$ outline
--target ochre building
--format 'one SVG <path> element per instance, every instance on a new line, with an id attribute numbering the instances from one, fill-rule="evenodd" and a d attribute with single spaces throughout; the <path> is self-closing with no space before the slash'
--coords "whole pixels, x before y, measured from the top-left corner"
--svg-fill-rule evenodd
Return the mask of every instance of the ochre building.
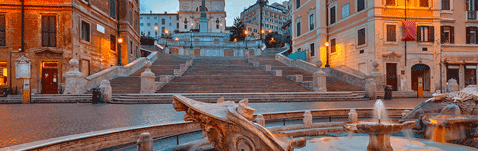
<path id="1" fill-rule="evenodd" d="M 345 69 L 353 70 L 368 74 L 373 70 L 372 63 L 376 61 L 380 64 L 378 68 L 384 75 L 385 81 L 380 85 L 392 85 L 394 90 L 405 91 L 417 91 L 419 79 L 423 79 L 423 90 L 433 92 L 440 90 L 445 91 L 446 84 L 452 78 L 457 80 L 460 88 L 476 84 L 478 57 L 477 14 L 478 0 L 293 0 L 292 20 L 293 52 L 304 51 L 308 54 L 307 60 L 312 63 L 321 60 L 325 66 L 327 62 L 332 67 L 341 67 Z"/>
<path id="2" fill-rule="evenodd" d="M 26 0 L 23 5 L 20 0 L 1 0 L 0 5 L 0 69 L 2 73 L 0 77 L 0 89 L 10 87 L 21 93 L 23 81 L 15 78 L 15 60 L 23 55 L 32 61 L 30 85 L 31 93 L 54 94 L 62 92 L 62 85 L 66 82 L 62 75 L 70 69 L 68 62 L 71 59 L 79 59 L 79 69 L 86 76 L 93 74 L 118 64 L 118 52 L 121 52 L 122 63 L 126 65 L 140 57 L 139 49 L 140 45 L 139 39 L 139 0 Z M 24 51 L 20 51 L 22 46 L 21 39 L 22 15 L 24 19 Z M 123 40 L 121 44 L 117 42 L 119 38 Z M 25 9 L 22 14 L 22 5 Z"/>

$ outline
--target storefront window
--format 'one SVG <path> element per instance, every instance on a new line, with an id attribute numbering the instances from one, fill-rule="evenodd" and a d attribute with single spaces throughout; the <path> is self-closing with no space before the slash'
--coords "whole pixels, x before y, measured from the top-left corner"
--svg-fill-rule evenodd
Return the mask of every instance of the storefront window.
<path id="1" fill-rule="evenodd" d="M 2 73 L 0 76 L 0 85 L 7 85 L 8 73 L 7 66 L 7 62 L 0 62 L 0 70 Z"/>
<path id="2" fill-rule="evenodd" d="M 476 66 L 466 66 L 465 71 L 465 86 L 472 85 L 476 85 Z"/>

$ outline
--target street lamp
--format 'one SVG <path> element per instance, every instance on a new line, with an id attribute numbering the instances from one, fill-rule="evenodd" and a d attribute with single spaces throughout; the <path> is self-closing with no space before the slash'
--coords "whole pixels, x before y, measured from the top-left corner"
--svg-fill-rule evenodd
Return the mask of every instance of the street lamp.
<path id="1" fill-rule="evenodd" d="M 158 29 L 159 30 L 158 26 L 156 26 L 154 27 L 155 33 L 155 39 L 157 39 L 158 38 L 157 33 Z"/>
<path id="2" fill-rule="evenodd" d="M 168 32 L 169 34 L 168 30 L 165 30 L 166 39 L 166 43 L 165 47 L 169 46 L 168 45 Z"/>
<path id="3" fill-rule="evenodd" d="M 246 36 L 245 35 L 246 48 L 247 49 L 248 49 L 247 42 L 248 31 L 246 29 L 244 32 Z"/>
<path id="4" fill-rule="evenodd" d="M 329 62 L 329 49 L 328 51 L 329 43 L 327 42 L 325 42 L 326 50 L 327 55 L 326 56 L 326 63 L 325 67 L 330 67 Z"/>
<path id="5" fill-rule="evenodd" d="M 123 41 L 122 37 L 121 39 L 120 37 L 118 40 L 118 53 L 117 51 L 118 55 L 117 54 L 118 58 L 118 62 L 117 66 L 123 66 L 122 62 L 121 53 L 121 45 Z"/>

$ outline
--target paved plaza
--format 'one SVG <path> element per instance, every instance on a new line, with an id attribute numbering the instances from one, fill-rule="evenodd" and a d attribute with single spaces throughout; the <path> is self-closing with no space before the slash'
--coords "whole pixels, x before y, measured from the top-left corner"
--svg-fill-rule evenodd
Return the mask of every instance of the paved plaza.
<path id="1" fill-rule="evenodd" d="M 70 135 L 102 130 L 125 127 L 147 125 L 163 124 L 183 121 L 184 112 L 176 112 L 171 104 L 144 104 L 128 105 L 106 104 L 12 104 L 8 105 L 0 105 L 0 148 L 41 140 Z M 256 114 L 271 112 L 278 112 L 300 110 L 325 109 L 342 108 L 371 108 L 376 101 L 341 101 L 339 102 L 307 102 L 275 103 L 251 103 L 248 105 L 257 110 Z M 387 108 L 413 108 L 427 99 L 396 99 L 392 100 L 385 100 L 384 103 Z"/>

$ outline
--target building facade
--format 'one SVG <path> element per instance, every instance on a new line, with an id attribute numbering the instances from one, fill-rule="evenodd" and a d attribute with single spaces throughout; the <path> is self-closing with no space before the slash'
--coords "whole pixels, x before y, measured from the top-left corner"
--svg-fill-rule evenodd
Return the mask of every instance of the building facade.
<path id="1" fill-rule="evenodd" d="M 277 3 L 273 3 L 272 5 L 264 5 L 263 9 L 262 28 L 264 30 L 264 34 L 271 32 L 277 32 L 281 34 L 285 33 L 282 27 L 287 20 L 286 12 L 287 12 L 286 7 L 281 4 Z M 254 37 L 259 39 L 261 34 L 260 23 L 260 6 L 257 2 L 255 4 L 244 10 L 241 14 L 240 18 L 244 23 L 247 30 L 251 33 L 250 36 Z"/>
<path id="2" fill-rule="evenodd" d="M 150 13 L 148 14 L 140 14 L 140 22 L 141 32 L 140 34 L 145 36 L 157 38 L 161 37 L 165 32 L 166 31 L 168 31 L 168 33 L 171 33 L 179 30 L 179 16 L 176 12 L 176 14 L 169 14 L 166 12 L 163 14 Z"/>
<path id="3" fill-rule="evenodd" d="M 179 26 L 178 30 L 181 32 L 188 32 L 192 30 L 199 30 L 200 28 L 201 8 L 202 0 L 179 0 L 179 6 L 180 6 L 178 14 L 179 16 Z M 207 19 L 208 19 L 207 24 L 208 22 L 207 32 L 216 33 L 222 33 L 225 31 L 226 23 L 225 16 L 226 18 L 225 5 L 224 0 L 205 0 Z"/>
<path id="4" fill-rule="evenodd" d="M 23 87 L 23 79 L 15 79 L 15 59 L 24 56 L 32 61 L 30 87 L 32 93 L 53 94 L 60 93 L 65 82 L 63 74 L 70 69 L 68 61 L 72 59 L 79 59 L 79 68 L 85 77 L 118 64 L 118 51 L 120 51 L 123 65 L 131 62 L 138 57 L 140 44 L 139 39 L 139 1 L 115 0 L 102 1 L 94 0 L 52 0 L 37 2 L 25 1 L 24 6 L 19 0 L 5 0 L 0 2 L 0 54 L 0 67 L 3 73 L 0 82 L 0 88 L 9 87 L 20 92 Z M 24 16 L 24 51 L 19 51 L 22 47 L 22 16 Z M 120 38 L 124 41 L 120 44 L 116 41 Z M 22 5 L 26 9 L 22 14 Z"/>
<path id="5" fill-rule="evenodd" d="M 405 91 L 417 91 L 419 80 L 423 80 L 423 90 L 432 92 L 439 90 L 445 91 L 446 82 L 452 78 L 457 80 L 460 88 L 476 83 L 478 56 L 478 46 L 476 33 L 478 22 L 476 18 L 478 1 L 474 0 L 410 0 L 404 1 L 396 0 L 294 0 L 292 21 L 293 45 L 294 51 L 305 51 L 308 55 L 308 61 L 314 63 L 319 60 L 333 67 L 346 67 L 344 69 L 356 70 L 368 74 L 373 70 L 372 63 L 377 62 L 381 65 L 377 68 L 384 74 L 384 82 L 380 85 L 392 85 L 394 90 Z"/>

